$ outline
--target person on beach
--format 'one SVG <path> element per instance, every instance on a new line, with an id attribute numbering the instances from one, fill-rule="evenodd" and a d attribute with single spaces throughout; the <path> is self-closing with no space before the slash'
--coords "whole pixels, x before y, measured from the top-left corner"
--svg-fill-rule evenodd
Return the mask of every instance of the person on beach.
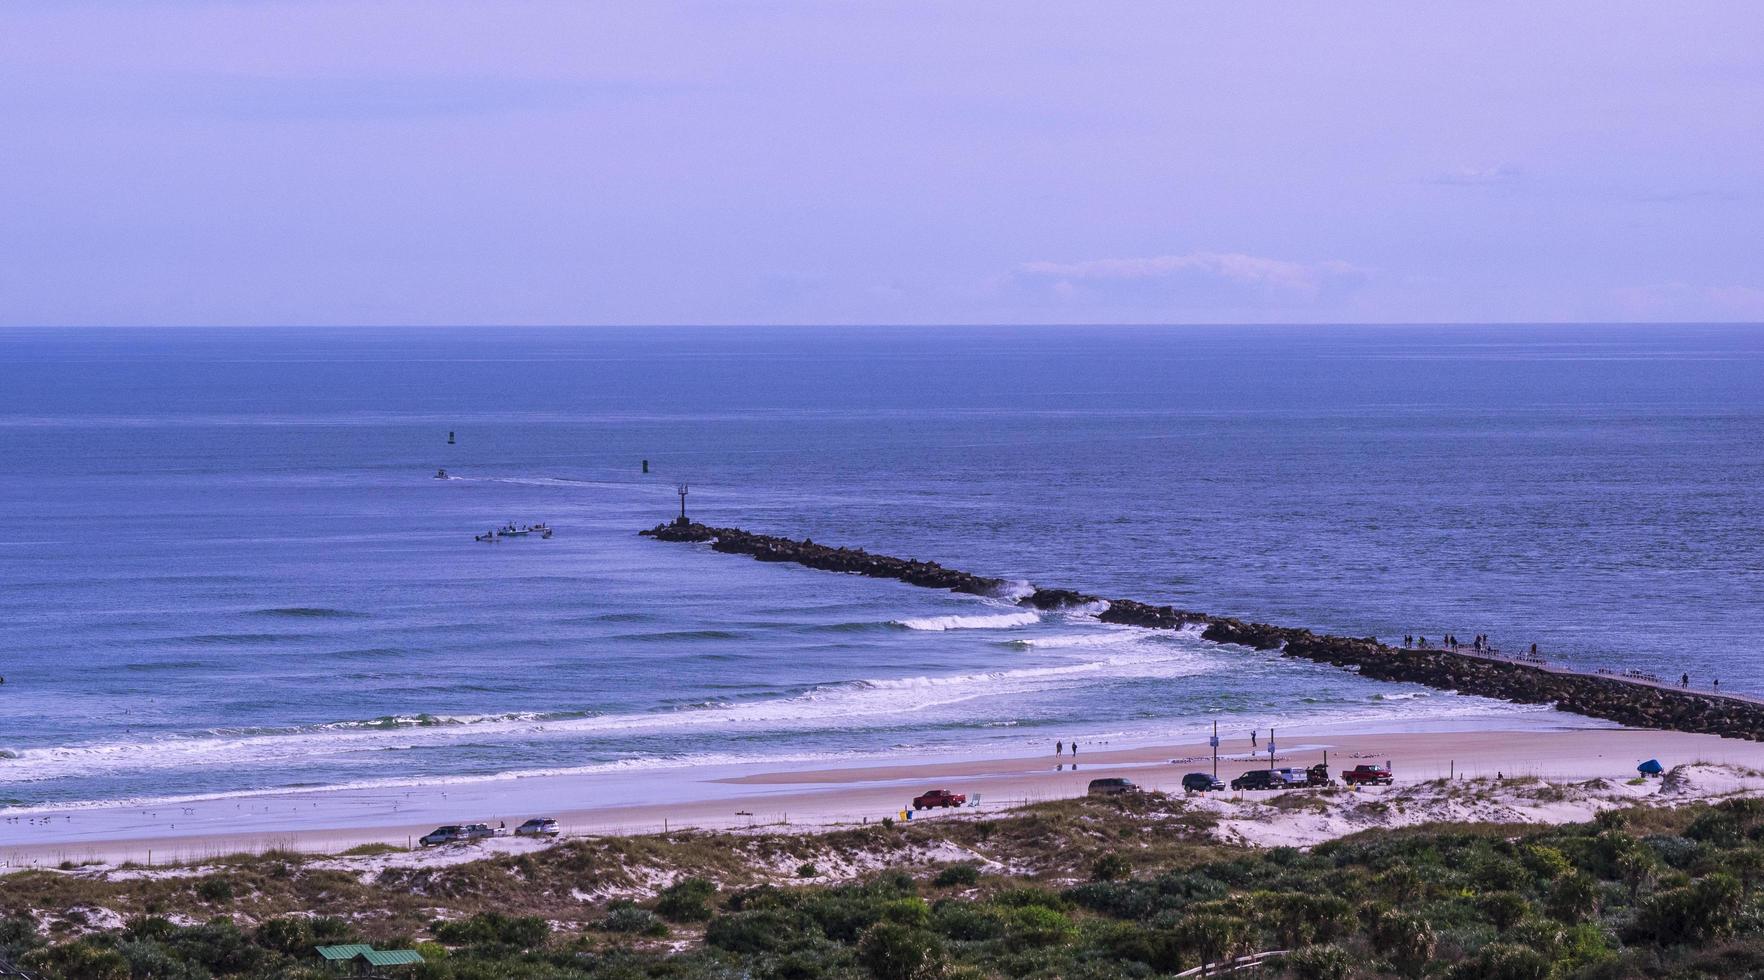
<path id="1" fill-rule="evenodd" d="M 1689 678 L 1688 673 L 1683 673 L 1681 676 L 1681 687 L 1688 688 L 1689 682 Z"/>
<path id="2" fill-rule="evenodd" d="M 1712 682 L 1712 687 L 1715 691 L 1719 692 L 1719 679 L 1715 678 Z"/>
<path id="3" fill-rule="evenodd" d="M 1064 745 L 1063 741 L 1056 741 L 1056 756 L 1061 756 L 1064 752 Z"/>
<path id="4" fill-rule="evenodd" d="M 1257 730 L 1251 730 L 1250 737 L 1253 749 L 1257 747 Z"/>
<path id="5" fill-rule="evenodd" d="M 1070 746 L 1070 752 L 1071 756 L 1075 757 L 1078 750 L 1078 743 L 1074 740 Z"/>

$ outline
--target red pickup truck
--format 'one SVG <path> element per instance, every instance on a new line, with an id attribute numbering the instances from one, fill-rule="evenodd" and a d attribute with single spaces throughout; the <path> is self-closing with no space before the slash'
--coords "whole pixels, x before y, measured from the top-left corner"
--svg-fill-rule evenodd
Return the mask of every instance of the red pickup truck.
<path id="1" fill-rule="evenodd" d="M 1381 766 L 1369 764 L 1361 764 L 1352 769 L 1342 771 L 1342 780 L 1349 785 L 1389 785 L 1393 783 L 1393 773 L 1387 768 Z"/>
<path id="2" fill-rule="evenodd" d="M 940 807 L 959 807 L 965 805 L 967 799 L 965 794 L 956 794 L 943 789 L 935 789 L 926 792 L 912 799 L 912 806 L 914 810 L 921 810 Z"/>

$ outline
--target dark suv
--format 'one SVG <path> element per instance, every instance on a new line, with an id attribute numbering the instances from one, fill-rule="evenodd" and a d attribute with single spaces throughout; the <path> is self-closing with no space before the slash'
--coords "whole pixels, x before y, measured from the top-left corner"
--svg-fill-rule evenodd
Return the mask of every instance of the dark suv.
<path id="1" fill-rule="evenodd" d="M 1199 772 L 1185 774 L 1181 781 L 1182 788 L 1188 793 L 1215 791 L 1226 789 L 1225 783 L 1208 773 Z"/>
<path id="2" fill-rule="evenodd" d="M 1231 790 L 1268 790 L 1289 788 L 1291 784 L 1279 773 L 1269 770 L 1253 770 L 1244 773 L 1230 782 Z"/>

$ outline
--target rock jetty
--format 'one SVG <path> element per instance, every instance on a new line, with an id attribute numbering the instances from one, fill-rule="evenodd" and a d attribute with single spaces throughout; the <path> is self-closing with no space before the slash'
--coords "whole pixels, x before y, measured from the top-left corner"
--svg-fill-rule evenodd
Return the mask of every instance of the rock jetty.
<path id="1" fill-rule="evenodd" d="M 1584 674 L 1449 650 L 1394 648 L 1375 639 L 1316 634 L 1309 630 L 1249 622 L 1126 599 L 1106 598 L 1066 589 L 1037 588 L 1014 599 L 1021 606 L 1042 610 L 1091 608 L 1103 622 L 1164 630 L 1199 625 L 1206 640 L 1264 650 L 1353 670 L 1371 679 L 1404 682 L 1519 703 L 1552 705 L 1558 709 L 1633 727 L 1685 731 L 1764 741 L 1764 704 L 1747 699 L 1655 686 L 1612 675 Z M 676 520 L 639 533 L 662 541 L 707 543 L 717 552 L 748 555 L 759 561 L 794 563 L 821 570 L 900 580 L 909 584 L 969 594 L 1006 597 L 1013 583 L 944 567 L 934 562 L 872 554 L 865 551 Z"/>

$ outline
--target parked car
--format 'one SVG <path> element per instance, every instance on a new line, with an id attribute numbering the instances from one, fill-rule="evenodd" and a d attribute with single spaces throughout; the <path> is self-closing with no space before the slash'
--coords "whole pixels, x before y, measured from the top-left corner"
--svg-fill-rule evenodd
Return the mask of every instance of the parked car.
<path id="1" fill-rule="evenodd" d="M 1334 780 L 1330 777 L 1327 765 L 1323 763 L 1319 763 L 1310 767 L 1306 770 L 1308 785 L 1314 787 L 1328 787 L 1334 785 Z"/>
<path id="2" fill-rule="evenodd" d="M 1282 767 L 1269 770 L 1281 782 L 1290 787 L 1306 787 L 1310 785 L 1310 779 L 1308 771 L 1289 767 Z"/>
<path id="3" fill-rule="evenodd" d="M 421 846 L 434 846 L 463 840 L 463 827 L 456 825 L 444 825 L 418 839 Z"/>
<path id="4" fill-rule="evenodd" d="M 1227 787 L 1225 783 L 1209 773 L 1199 772 L 1185 774 L 1181 781 L 1182 788 L 1189 793 L 1223 790 Z"/>
<path id="5" fill-rule="evenodd" d="M 1343 770 L 1342 775 L 1343 781 L 1350 785 L 1388 785 L 1393 783 L 1394 779 L 1393 774 L 1390 769 L 1372 764 L 1361 764 L 1350 770 Z"/>
<path id="6" fill-rule="evenodd" d="M 1126 794 L 1135 792 L 1139 789 L 1133 781 L 1123 778 L 1102 778 L 1089 781 L 1087 793 L 1092 796 L 1110 796 Z"/>
<path id="7" fill-rule="evenodd" d="M 959 807 L 964 805 L 968 798 L 963 794 L 958 794 L 942 789 L 935 789 L 926 792 L 912 799 L 912 806 L 914 810 L 920 810 L 943 807 Z"/>
<path id="8" fill-rule="evenodd" d="M 432 846 L 493 837 L 495 833 L 488 825 L 481 823 L 463 825 L 444 825 L 418 839 L 422 846 Z"/>
<path id="9" fill-rule="evenodd" d="M 557 820 L 553 818 L 532 818 L 519 825 L 514 831 L 515 836 L 546 837 L 553 837 L 559 835 L 560 829 Z"/>
<path id="10" fill-rule="evenodd" d="M 1267 790 L 1288 788 L 1291 784 L 1274 770 L 1252 770 L 1242 774 L 1230 782 L 1231 790 Z"/>

